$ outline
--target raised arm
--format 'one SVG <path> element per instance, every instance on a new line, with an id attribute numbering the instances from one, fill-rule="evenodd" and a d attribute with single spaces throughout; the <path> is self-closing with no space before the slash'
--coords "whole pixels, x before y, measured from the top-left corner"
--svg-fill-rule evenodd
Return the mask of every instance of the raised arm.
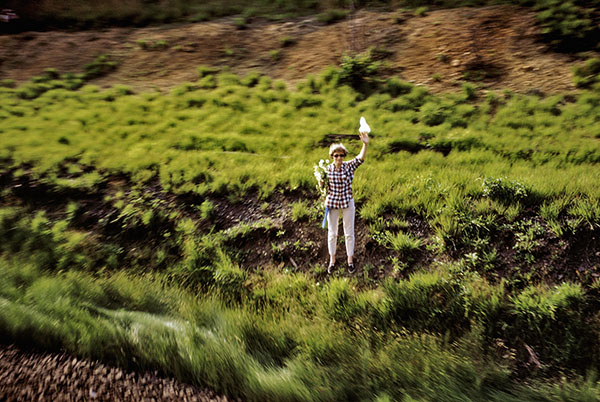
<path id="1" fill-rule="evenodd" d="M 367 149 L 369 142 L 369 137 L 367 132 L 361 132 L 360 134 L 360 138 L 363 143 L 362 149 L 361 150 L 357 157 L 362 161 L 366 160 L 365 159 Z"/>

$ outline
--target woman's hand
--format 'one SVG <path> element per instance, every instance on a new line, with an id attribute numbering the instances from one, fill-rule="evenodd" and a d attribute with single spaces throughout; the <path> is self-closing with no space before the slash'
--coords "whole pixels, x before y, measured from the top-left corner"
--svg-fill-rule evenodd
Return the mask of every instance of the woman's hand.
<path id="1" fill-rule="evenodd" d="M 369 141 L 369 137 L 367 132 L 360 132 L 360 138 L 362 142 L 366 145 L 368 145 Z"/>

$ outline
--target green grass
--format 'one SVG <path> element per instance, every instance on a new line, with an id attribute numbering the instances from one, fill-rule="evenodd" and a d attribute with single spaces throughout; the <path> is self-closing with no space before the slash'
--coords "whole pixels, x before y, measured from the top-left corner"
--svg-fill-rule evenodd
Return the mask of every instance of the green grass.
<path id="1" fill-rule="evenodd" d="M 133 368 L 153 369 L 248 400 L 594 400 L 600 391 L 593 373 L 598 367 L 597 279 L 572 274 L 567 282 L 551 275 L 565 268 L 545 254 L 544 245 L 567 248 L 578 239 L 598 233 L 600 221 L 599 121 L 600 95 L 592 90 L 543 98 L 509 93 L 482 98 L 470 87 L 458 94 L 436 95 L 398 79 L 382 80 L 368 54 L 308 78 L 295 88 L 254 72 L 242 77 L 202 66 L 197 81 L 180 85 L 169 93 L 136 93 L 126 86 L 104 89 L 84 84 L 85 77 L 59 76 L 52 70 L 20 87 L 0 87 L 0 180 L 4 183 L 0 216 L 0 340 L 71 352 Z M 312 166 L 327 155 L 326 134 L 356 131 L 362 114 L 374 129 L 365 164 L 356 172 L 354 187 L 358 219 L 367 226 L 365 241 L 397 268 L 390 278 L 371 281 L 338 277 L 324 281 L 321 267 L 294 269 L 283 256 L 294 248 L 310 255 L 316 246 L 290 237 L 293 229 L 309 231 L 320 225 L 321 213 Z M 256 268 L 241 265 L 245 245 L 257 250 L 262 240 L 273 256 L 273 262 Z M 238 212 L 236 224 L 222 216 L 225 208 Z M 529 348 L 534 351 L 542 366 L 531 367 Z M 350 154 L 358 153 L 361 143 L 348 140 Z M 518 374 L 529 378 L 526 386 L 512 380 Z M 244 216 L 255 205 L 252 220 Z"/>
<path id="2" fill-rule="evenodd" d="M 571 286 L 524 292 L 513 299 L 507 298 L 502 287 L 492 286 L 475 278 L 461 282 L 466 291 L 458 297 L 447 298 L 458 284 L 452 275 L 425 274 L 397 283 L 390 283 L 380 291 L 357 291 L 352 281 L 337 279 L 319 287 L 302 274 L 284 274 L 267 271 L 245 291 L 240 302 L 228 306 L 217 298 L 181 290 L 158 275 L 132 276 L 123 272 L 99 277 L 76 271 L 51 275 L 30 264 L 15 259 L 1 258 L 0 271 L 5 279 L 0 286 L 0 338 L 24 345 L 33 344 L 53 350 L 62 349 L 84 357 L 99 359 L 129 368 L 160 370 L 183 381 L 208 386 L 233 397 L 239 396 L 247 400 L 373 400 L 384 395 L 395 400 L 414 398 L 421 400 L 500 400 L 517 394 L 521 400 L 566 400 L 584 394 L 597 398 L 599 390 L 595 381 L 557 385 L 517 385 L 510 380 L 505 365 L 511 365 L 510 358 L 499 365 L 486 363 L 477 358 L 486 342 L 484 333 L 514 319 L 532 321 L 521 312 L 541 309 L 535 325 L 563 326 L 568 314 L 581 314 L 576 304 L 584 298 L 581 288 Z M 417 332 L 444 324 L 451 314 L 456 314 L 455 326 L 464 334 L 450 343 L 446 337 Z M 542 337 L 532 342 L 535 348 L 551 343 Z M 572 318 L 570 322 L 583 324 L 580 320 Z"/>

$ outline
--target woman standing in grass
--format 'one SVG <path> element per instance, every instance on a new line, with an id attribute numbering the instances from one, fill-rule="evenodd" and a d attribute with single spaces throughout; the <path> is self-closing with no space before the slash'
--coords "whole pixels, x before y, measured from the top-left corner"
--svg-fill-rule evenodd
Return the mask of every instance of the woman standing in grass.
<path id="1" fill-rule="evenodd" d="M 340 143 L 330 145 L 329 154 L 333 159 L 333 163 L 328 166 L 328 185 L 325 206 L 327 211 L 328 231 L 328 248 L 330 259 L 327 272 L 331 274 L 335 268 L 336 260 L 336 248 L 340 211 L 343 217 L 343 226 L 344 230 L 348 269 L 349 273 L 353 273 L 355 269 L 353 260 L 355 239 L 354 234 L 355 208 L 352 190 L 352 185 L 355 169 L 364 162 L 369 140 L 368 131 L 361 126 L 360 133 L 360 138 L 363 143 L 360 153 L 352 161 L 344 162 L 348 150 Z"/>

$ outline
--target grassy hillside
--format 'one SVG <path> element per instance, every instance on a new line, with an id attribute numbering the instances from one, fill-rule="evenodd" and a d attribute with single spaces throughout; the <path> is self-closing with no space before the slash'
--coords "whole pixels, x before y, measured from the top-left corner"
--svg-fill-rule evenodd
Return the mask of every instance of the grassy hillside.
<path id="1" fill-rule="evenodd" d="M 243 77 L 209 68 L 199 67 L 197 81 L 184 84 L 169 93 L 138 93 L 121 86 L 103 90 L 84 82 L 112 67 L 107 60 L 98 60 L 84 75 L 60 75 L 51 70 L 18 88 L 0 88 L 0 181 L 2 188 L 0 211 L 0 340 L 71 352 L 134 368 L 157 369 L 184 381 L 207 385 L 229 395 L 251 400 L 596 400 L 600 391 L 594 372 L 599 368 L 600 324 L 598 320 L 600 193 L 599 186 L 600 97 L 594 61 L 576 72 L 584 88 L 577 95 L 542 97 L 510 93 L 479 93 L 476 87 L 466 83 L 461 94 L 434 96 L 424 87 L 374 75 L 377 65 L 367 58 L 346 58 L 340 68 L 332 68 L 294 88 L 255 73 Z M 321 211 L 311 167 L 326 156 L 331 133 L 355 132 L 362 114 L 374 129 L 366 163 L 357 172 L 355 181 L 358 221 L 360 271 L 352 277 L 342 272 L 326 277 Z M 350 153 L 358 152 L 359 142 L 349 141 Z"/>

